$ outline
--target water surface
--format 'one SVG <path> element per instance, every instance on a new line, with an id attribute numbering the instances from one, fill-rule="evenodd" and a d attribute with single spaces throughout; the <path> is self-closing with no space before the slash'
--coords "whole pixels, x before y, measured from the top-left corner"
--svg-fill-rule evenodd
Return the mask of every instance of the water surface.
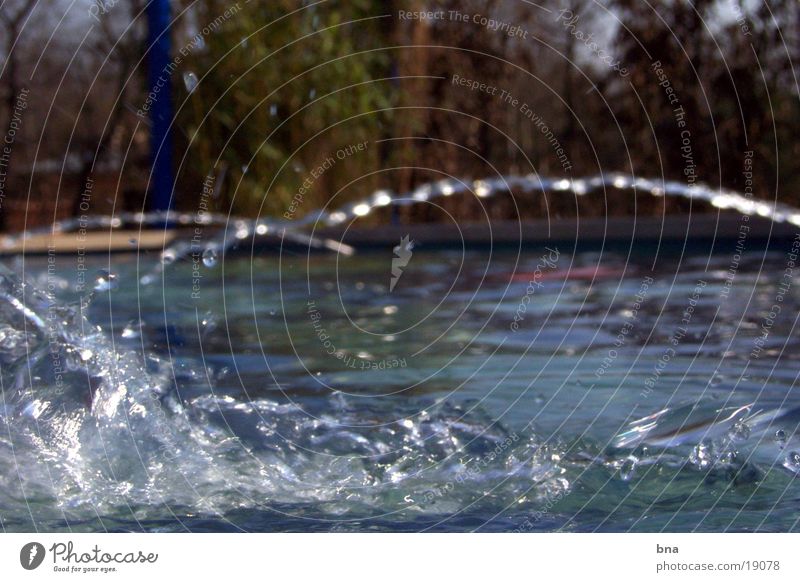
<path id="1" fill-rule="evenodd" d="M 580 250 L 554 244 L 548 248 L 448 250 L 417 247 L 391 292 L 392 249 L 345 255 L 298 253 L 188 257 L 170 265 L 153 285 L 138 283 L 158 259 L 123 255 L 87 259 L 92 280 L 107 268 L 88 303 L 71 257 L 20 262 L 5 279 L 0 349 L 3 389 L 0 443 L 0 521 L 5 531 L 513 531 L 788 531 L 798 529 L 800 446 L 797 435 L 800 401 L 792 389 L 800 369 L 795 327 L 800 296 L 792 281 L 792 242 L 767 252 L 752 245 L 738 254 L 732 241 L 710 249 Z"/>

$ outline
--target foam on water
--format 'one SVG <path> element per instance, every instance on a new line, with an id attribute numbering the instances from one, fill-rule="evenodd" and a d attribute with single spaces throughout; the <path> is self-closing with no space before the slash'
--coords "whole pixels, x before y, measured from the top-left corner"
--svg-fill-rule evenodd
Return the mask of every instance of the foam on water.
<path id="1" fill-rule="evenodd" d="M 0 438 L 0 507 L 5 525 L 29 517 L 17 513 L 27 506 L 34 523 L 63 519 L 68 522 L 98 515 L 121 515 L 143 520 L 166 510 L 214 515 L 244 507 L 266 507 L 273 503 L 317 503 L 325 515 L 371 513 L 378 511 L 418 513 L 452 511 L 477 502 L 515 503 L 569 488 L 553 447 L 539 443 L 533 433 L 511 434 L 476 412 L 433 402 L 422 411 L 400 405 L 351 409 L 342 394 L 331 398 L 330 409 L 313 416 L 296 404 L 282 404 L 264 399 L 241 401 L 207 394 L 183 402 L 174 387 L 170 366 L 156 357 L 122 349 L 82 315 L 81 306 L 57 305 L 48 296 L 2 272 L 0 351 L 2 362 L 2 434 Z"/>

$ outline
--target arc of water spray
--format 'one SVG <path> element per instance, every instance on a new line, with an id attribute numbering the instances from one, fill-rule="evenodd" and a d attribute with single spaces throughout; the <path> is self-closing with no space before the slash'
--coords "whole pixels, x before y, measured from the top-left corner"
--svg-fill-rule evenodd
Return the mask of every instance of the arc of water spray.
<path id="1" fill-rule="evenodd" d="M 341 242 L 307 235 L 302 230 L 314 224 L 321 224 L 332 227 L 368 215 L 375 209 L 392 205 L 411 205 L 442 197 L 471 193 L 481 199 L 491 197 L 501 192 L 518 191 L 524 193 L 562 192 L 582 196 L 596 190 L 610 188 L 645 192 L 655 196 L 674 196 L 707 202 L 718 208 L 734 210 L 747 215 L 757 215 L 777 223 L 788 223 L 800 228 L 800 209 L 783 203 L 761 200 L 730 190 L 699 184 L 691 186 L 681 182 L 632 177 L 621 173 L 613 173 L 581 178 L 547 178 L 533 174 L 525 176 L 512 175 L 468 181 L 449 179 L 424 184 L 402 195 L 395 195 L 387 190 L 378 190 L 364 200 L 346 205 L 336 210 L 315 210 L 296 220 L 246 219 L 211 213 L 194 214 L 171 211 L 147 213 L 122 213 L 115 216 L 98 216 L 60 221 L 47 228 L 29 230 L 24 233 L 5 239 L 5 245 L 12 246 L 23 238 L 40 234 L 71 232 L 80 228 L 88 230 L 106 228 L 113 229 L 128 225 L 157 227 L 165 224 L 214 226 L 221 227 L 222 233 L 211 239 L 199 252 L 210 250 L 223 253 L 248 238 L 278 233 L 287 241 L 319 249 L 325 249 L 351 256 L 355 249 Z M 161 264 L 142 279 L 143 283 L 150 282 L 163 272 L 165 266 L 199 251 L 196 247 L 180 239 L 163 250 Z"/>

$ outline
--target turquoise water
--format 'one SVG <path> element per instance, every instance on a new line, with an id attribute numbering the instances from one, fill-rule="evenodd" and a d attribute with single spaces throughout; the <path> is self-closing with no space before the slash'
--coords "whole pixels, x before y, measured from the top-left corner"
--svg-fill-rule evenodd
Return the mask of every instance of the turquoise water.
<path id="1" fill-rule="evenodd" d="M 734 241 L 709 249 L 572 250 L 566 246 L 512 250 L 415 249 L 391 292 L 392 248 L 358 253 L 351 257 L 332 254 L 235 255 L 188 259 L 169 265 L 155 284 L 139 284 L 156 259 L 131 255 L 86 259 L 88 287 L 82 289 L 75 256 L 17 262 L 4 278 L 0 339 L 3 391 L 0 443 L 0 522 L 5 531 L 558 531 L 788 531 L 798 529 L 800 400 L 793 388 L 799 372 L 796 325 L 800 293 L 793 283 L 792 241 L 766 252 L 751 244 L 739 255 Z"/>

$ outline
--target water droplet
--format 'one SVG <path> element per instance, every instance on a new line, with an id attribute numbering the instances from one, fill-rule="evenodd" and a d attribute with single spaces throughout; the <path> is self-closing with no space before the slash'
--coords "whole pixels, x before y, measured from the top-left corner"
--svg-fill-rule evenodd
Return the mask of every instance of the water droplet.
<path id="1" fill-rule="evenodd" d="M 215 248 L 210 247 L 205 249 L 202 255 L 202 260 L 204 265 L 209 268 L 216 266 L 218 259 L 218 254 Z"/>
<path id="2" fill-rule="evenodd" d="M 217 326 L 217 318 L 211 311 L 207 311 L 202 317 L 200 324 L 202 329 L 203 335 L 211 332 L 215 330 Z"/>
<path id="3" fill-rule="evenodd" d="M 353 213 L 357 216 L 361 217 L 365 216 L 369 213 L 371 209 L 369 205 L 364 203 L 356 205 L 353 209 Z"/>
<path id="4" fill-rule="evenodd" d="M 796 473 L 800 472 L 800 452 L 796 451 L 792 451 L 787 454 L 786 459 L 784 463 L 784 467 Z"/>
<path id="5" fill-rule="evenodd" d="M 184 84 L 186 89 L 189 94 L 193 93 L 199 84 L 199 81 L 197 77 L 193 72 L 190 71 L 183 74 L 183 78 Z"/>
<path id="6" fill-rule="evenodd" d="M 731 438 L 736 441 L 744 441 L 748 439 L 750 435 L 750 427 L 746 424 L 742 422 L 737 422 L 733 427 L 730 433 Z"/>
<path id="7" fill-rule="evenodd" d="M 313 100 L 315 98 L 316 94 L 316 89 L 312 88 L 309 92 L 308 97 Z"/>
<path id="8" fill-rule="evenodd" d="M 132 246 L 135 246 L 137 243 L 138 242 L 136 238 L 131 238 L 130 237 L 129 242 Z"/>
<path id="9" fill-rule="evenodd" d="M 274 117 L 277 116 L 278 112 L 278 109 L 277 104 L 272 104 L 269 109 L 270 113 L 270 115 Z"/>
<path id="10" fill-rule="evenodd" d="M 162 264 L 167 265 L 174 263 L 177 259 L 177 256 L 174 250 L 168 249 L 162 252 L 161 258 Z"/>
<path id="11" fill-rule="evenodd" d="M 780 429 L 775 432 L 775 440 L 779 447 L 782 448 L 786 445 L 787 437 L 785 430 Z"/>
<path id="12" fill-rule="evenodd" d="M 613 184 L 616 188 L 621 189 L 622 189 L 626 188 L 628 184 L 628 180 L 623 176 L 618 176 L 613 179 Z"/>
<path id="13" fill-rule="evenodd" d="M 690 462 L 701 469 L 708 469 L 713 463 L 713 453 L 709 446 L 703 443 L 701 443 L 695 446 L 689 457 Z"/>
<path id="14" fill-rule="evenodd" d="M 141 323 L 135 320 L 131 320 L 122 331 L 122 337 L 126 339 L 138 339 L 141 335 Z"/>
<path id="15" fill-rule="evenodd" d="M 569 190 L 570 186 L 570 181 L 566 179 L 562 179 L 553 183 L 552 188 L 557 191 L 565 191 Z"/>
<path id="16" fill-rule="evenodd" d="M 392 202 L 392 198 L 390 194 L 386 191 L 381 191 L 376 192 L 373 196 L 373 201 L 376 206 L 387 206 Z"/>
<path id="17" fill-rule="evenodd" d="M 486 198 L 492 194 L 492 190 L 488 183 L 484 181 L 480 180 L 474 183 L 474 191 L 476 195 L 481 198 Z"/>
<path id="18" fill-rule="evenodd" d="M 633 478 L 638 460 L 639 459 L 632 455 L 625 459 L 620 467 L 619 471 L 620 477 L 623 481 L 629 481 Z"/>
<path id="19" fill-rule="evenodd" d="M 94 289 L 97 292 L 102 292 L 109 291 L 116 288 L 116 275 L 110 273 L 108 270 L 103 269 L 97 272 Z"/>
<path id="20" fill-rule="evenodd" d="M 276 311 L 275 309 L 271 309 L 269 312 L 270 316 L 275 316 L 277 312 Z"/>

